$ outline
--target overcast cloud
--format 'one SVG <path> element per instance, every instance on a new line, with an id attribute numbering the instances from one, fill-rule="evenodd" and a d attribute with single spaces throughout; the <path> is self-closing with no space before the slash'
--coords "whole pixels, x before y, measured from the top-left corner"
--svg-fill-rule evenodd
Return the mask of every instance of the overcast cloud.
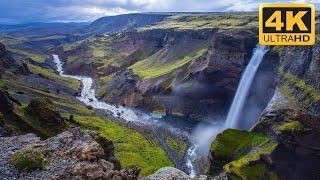
<path id="1" fill-rule="evenodd" d="M 121 14 L 139 12 L 199 12 L 244 11 L 256 11 L 260 3 L 288 2 L 301 3 L 314 3 L 318 11 L 320 7 L 320 0 L 293 0 L 289 1 L 279 0 L 0 0 L 0 23 L 7 23 L 12 24 L 17 23 L 40 22 L 75 22 L 92 21 L 100 17 Z"/>

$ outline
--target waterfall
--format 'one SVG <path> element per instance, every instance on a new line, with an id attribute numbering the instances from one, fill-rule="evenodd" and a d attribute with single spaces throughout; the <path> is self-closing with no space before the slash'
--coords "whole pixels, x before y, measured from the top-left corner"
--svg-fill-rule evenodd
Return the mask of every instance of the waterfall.
<path id="1" fill-rule="evenodd" d="M 263 46 L 257 45 L 251 58 L 242 76 L 237 90 L 232 103 L 231 108 L 230 108 L 224 125 L 226 129 L 227 128 L 238 128 L 241 113 L 248 93 L 256 72 L 263 58 L 263 57 L 268 50 L 265 46 Z"/>

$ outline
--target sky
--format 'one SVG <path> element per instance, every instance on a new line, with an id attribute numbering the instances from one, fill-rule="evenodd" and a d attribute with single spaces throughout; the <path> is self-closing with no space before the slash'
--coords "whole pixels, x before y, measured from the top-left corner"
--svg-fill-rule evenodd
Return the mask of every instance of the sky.
<path id="1" fill-rule="evenodd" d="M 96 20 L 100 17 L 131 13 L 144 12 L 218 12 L 241 11 L 257 11 L 260 3 L 274 3 L 278 2 L 283 3 L 311 3 L 315 4 L 317 10 L 320 10 L 320 0 L 291 0 L 287 1 L 283 0 L 0 0 L 0 24 L 14 24 L 36 22 L 88 22 Z"/>

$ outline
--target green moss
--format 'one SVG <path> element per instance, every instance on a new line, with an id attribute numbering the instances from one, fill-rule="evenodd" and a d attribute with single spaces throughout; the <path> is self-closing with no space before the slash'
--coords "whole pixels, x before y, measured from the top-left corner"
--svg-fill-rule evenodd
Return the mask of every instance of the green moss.
<path id="1" fill-rule="evenodd" d="M 234 129 L 228 129 L 218 135 L 216 139 L 211 146 L 211 153 L 217 161 L 218 165 L 219 166 L 223 165 L 224 171 L 232 175 L 237 179 L 263 179 L 266 173 L 269 173 L 269 171 L 260 159 L 261 156 L 270 154 L 276 147 L 278 144 L 267 137 L 253 132 L 242 131 Z M 213 167 L 212 171 L 215 171 L 217 167 Z"/>
<path id="2" fill-rule="evenodd" d="M 28 64 L 28 66 L 31 72 L 43 75 L 43 76 L 54 79 L 60 81 L 66 86 L 77 90 L 78 89 L 79 89 L 81 83 L 80 82 L 80 81 L 70 78 L 63 77 L 57 74 L 52 70 L 48 69 L 33 65 L 34 64 Z"/>
<path id="3" fill-rule="evenodd" d="M 246 151 L 256 146 L 261 146 L 269 142 L 269 138 L 259 134 L 245 131 L 241 131 L 233 129 L 227 129 L 222 133 L 217 136 L 216 140 L 212 143 L 211 147 L 211 151 L 213 151 L 215 156 L 223 157 L 228 158 L 236 157 Z"/>
<path id="4" fill-rule="evenodd" d="M 31 172 L 38 169 L 43 169 L 47 163 L 46 157 L 45 157 L 43 153 L 37 150 L 33 149 L 26 149 L 22 151 L 15 154 L 10 157 L 9 162 L 11 164 L 12 164 L 18 169 L 22 171 L 29 172 Z"/>
<path id="5" fill-rule="evenodd" d="M 98 131 L 99 132 L 108 139 L 114 142 L 115 148 L 115 155 L 119 160 L 122 167 L 131 167 L 136 165 L 142 168 L 141 175 L 145 176 L 155 172 L 157 170 L 162 167 L 173 166 L 172 162 L 168 158 L 165 152 L 158 146 L 156 142 L 152 140 L 148 140 L 139 133 L 131 129 L 121 126 L 115 122 L 103 120 L 97 117 L 91 117 L 75 116 L 74 119 L 81 124 L 84 128 Z"/>
<path id="6" fill-rule="evenodd" d="M 263 178 L 267 172 L 268 173 L 270 172 L 266 170 L 266 166 L 261 162 L 259 162 L 261 156 L 270 154 L 276 147 L 278 143 L 274 142 L 270 141 L 270 142 L 261 146 L 256 148 L 256 149 L 249 152 L 238 159 L 229 163 L 224 166 L 224 170 L 229 173 L 234 174 L 235 174 L 243 179 L 263 179 Z"/>
<path id="7" fill-rule="evenodd" d="M 274 46 L 272 49 L 272 51 L 278 54 L 281 52 L 284 46 Z"/>
<path id="8" fill-rule="evenodd" d="M 298 102 L 296 95 L 294 91 L 295 88 L 299 90 L 300 92 L 299 97 L 300 95 L 299 102 L 297 105 L 303 108 L 306 108 L 311 105 L 316 103 L 320 103 L 320 92 L 317 91 L 312 85 L 308 85 L 305 81 L 296 76 L 292 74 L 287 72 L 287 73 L 281 73 L 283 85 L 280 89 L 281 91 L 284 95 L 290 102 L 294 103 Z"/>
<path id="9" fill-rule="evenodd" d="M 45 55 L 29 52 L 24 50 L 16 49 L 9 48 L 10 51 L 16 54 L 28 57 L 35 61 L 40 63 L 44 63 L 45 61 L 48 57 Z"/>
<path id="10" fill-rule="evenodd" d="M 185 65 L 191 61 L 196 59 L 200 57 L 205 51 L 206 53 L 206 48 L 202 49 L 200 49 L 190 54 L 185 56 L 181 59 L 175 60 L 165 64 L 152 64 L 152 66 L 151 66 L 146 62 L 148 59 L 143 60 L 136 63 L 130 67 L 134 72 L 136 74 L 140 77 L 143 78 L 153 78 L 161 76 L 169 73 Z"/>
<path id="11" fill-rule="evenodd" d="M 303 129 L 303 127 L 301 123 L 297 121 L 287 120 L 286 121 L 278 126 L 277 129 L 282 132 L 285 131 L 299 131 Z"/>
<path id="12" fill-rule="evenodd" d="M 166 140 L 166 142 L 169 147 L 177 152 L 178 152 L 179 156 L 179 159 L 182 159 L 184 156 L 186 152 L 188 147 L 188 143 L 184 142 L 186 141 L 179 140 L 169 137 Z"/>

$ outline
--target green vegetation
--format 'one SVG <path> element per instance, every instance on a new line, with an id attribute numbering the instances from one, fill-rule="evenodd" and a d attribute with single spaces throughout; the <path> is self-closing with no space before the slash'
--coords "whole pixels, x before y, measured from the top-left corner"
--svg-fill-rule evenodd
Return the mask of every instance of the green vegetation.
<path id="1" fill-rule="evenodd" d="M 284 46 L 274 46 L 272 49 L 272 51 L 278 54 L 282 51 L 283 47 Z"/>
<path id="2" fill-rule="evenodd" d="M 47 56 L 46 55 L 36 54 L 38 53 L 33 53 L 28 51 L 17 49 L 9 48 L 9 52 L 10 51 L 13 53 L 24 56 L 28 57 L 35 61 L 40 63 L 44 63 L 47 58 Z"/>
<path id="3" fill-rule="evenodd" d="M 303 127 L 301 123 L 297 121 L 287 120 L 286 121 L 278 126 L 277 129 L 282 132 L 287 131 L 299 131 L 303 129 Z"/>
<path id="4" fill-rule="evenodd" d="M 109 120 L 105 121 L 97 117 L 92 117 L 76 116 L 73 118 L 85 128 L 85 129 L 98 131 L 99 132 L 108 139 L 114 142 L 115 146 L 115 153 L 116 157 L 120 160 L 122 167 L 131 167 L 136 165 L 142 168 L 141 175 L 144 176 L 149 175 L 157 170 L 162 167 L 173 166 L 172 161 L 171 163 L 166 154 L 158 145 L 154 140 L 146 139 L 139 133 L 131 129 L 121 126 L 114 122 Z"/>
<path id="5" fill-rule="evenodd" d="M 250 132 L 236 130 L 234 129 L 227 129 L 222 133 L 217 136 L 216 140 L 212 143 L 211 147 L 211 151 L 213 151 L 215 156 L 223 157 L 230 158 L 228 157 L 233 157 L 239 155 L 245 151 L 248 150 L 253 147 L 257 146 L 261 146 L 269 142 L 269 138 L 259 134 Z"/>
<path id="6" fill-rule="evenodd" d="M 302 108 L 306 108 L 315 103 L 319 103 L 320 101 L 320 92 L 317 91 L 313 86 L 309 85 L 303 80 L 296 76 L 292 74 L 287 72 L 288 73 L 282 73 L 282 80 L 283 84 L 280 88 L 281 93 L 293 104 L 295 104 L 300 107 Z M 297 96 L 299 96 L 299 103 L 297 103 Z M 294 90 L 299 90 L 298 92 Z"/>
<path id="7" fill-rule="evenodd" d="M 139 28 L 140 31 L 151 29 L 174 29 L 172 28 L 179 29 L 198 29 L 219 28 L 225 29 L 238 28 L 256 28 L 258 25 L 258 18 L 256 13 L 209 13 L 203 14 L 199 13 L 195 14 L 190 14 L 184 13 L 186 14 L 178 14 L 170 17 L 166 20 L 155 25 Z"/>
<path id="8" fill-rule="evenodd" d="M 46 90 L 47 89 L 36 88 L 27 83 L 23 77 L 19 76 L 17 76 L 9 72 L 6 72 L 1 81 L 1 86 L 7 86 L 7 89 L 8 87 L 10 93 L 15 96 L 21 96 L 18 92 L 23 92 L 29 96 L 32 97 L 45 97 L 51 99 L 53 102 L 57 107 L 60 113 L 61 112 L 67 114 L 73 113 L 77 114 L 88 115 L 92 113 L 92 110 L 90 110 L 83 104 L 75 100 L 68 98 L 62 96 L 55 93 L 51 93 Z M 32 81 L 32 78 L 28 80 Z M 23 102 L 21 103 L 25 103 L 27 102 Z M 68 79 L 70 78 L 65 78 Z"/>
<path id="9" fill-rule="evenodd" d="M 171 137 L 168 137 L 166 140 L 166 142 L 169 147 L 177 152 L 178 152 L 179 156 L 179 159 L 182 159 L 184 156 L 186 152 L 188 147 L 188 143 L 182 140 L 178 140 Z"/>
<path id="10" fill-rule="evenodd" d="M 224 166 L 224 170 L 229 173 L 233 174 L 237 174 L 239 176 L 243 179 L 263 179 L 264 175 L 270 173 L 269 177 L 270 176 L 274 176 L 275 174 L 271 171 L 272 172 L 267 171 L 266 166 L 262 163 L 249 163 L 252 162 L 259 162 L 259 160 L 262 155 L 266 155 L 271 153 L 276 147 L 278 143 L 272 142 L 268 142 L 270 143 L 265 144 L 243 156 L 236 160 L 229 163 Z"/>
<path id="11" fill-rule="evenodd" d="M 290 83 L 291 84 L 303 91 L 305 93 L 309 95 L 310 95 L 311 98 L 316 101 L 320 101 L 320 92 L 317 91 L 313 86 L 306 84 L 306 82 L 305 81 L 290 73 L 283 73 L 282 76 L 284 80 L 288 80 Z"/>
<path id="12" fill-rule="evenodd" d="M 31 72 L 39 74 L 48 78 L 54 79 L 62 82 L 64 85 L 74 89 L 79 89 L 81 83 L 80 82 L 80 81 L 70 78 L 63 77 L 57 74 L 52 70 L 48 69 L 33 65 L 33 64 L 28 63 L 28 68 L 29 68 Z"/>
<path id="13" fill-rule="evenodd" d="M 32 149 L 26 149 L 22 151 L 12 155 L 9 160 L 9 163 L 13 164 L 16 168 L 22 171 L 29 172 L 31 172 L 38 169 L 43 169 L 47 163 L 46 157 L 45 157 L 43 153 L 37 150 L 30 148 Z"/>
<path id="14" fill-rule="evenodd" d="M 206 53 L 206 47 L 202 49 L 198 50 L 180 59 L 163 64 L 155 64 L 151 66 L 146 62 L 148 59 L 143 60 L 136 63 L 130 67 L 139 77 L 144 78 L 153 78 L 161 76 L 171 72 L 176 69 L 185 65 L 191 61 L 196 59 L 200 57 L 205 51 Z"/>
<path id="15" fill-rule="evenodd" d="M 224 165 L 224 170 L 228 173 L 232 174 L 237 177 L 241 177 L 243 179 L 263 179 L 264 175 L 270 173 L 270 177 L 275 175 L 273 173 L 269 172 L 264 164 L 259 162 L 261 156 L 263 155 L 270 154 L 274 150 L 277 145 L 277 143 L 271 140 L 267 137 L 256 133 L 231 129 L 227 129 L 222 133 L 218 135 L 216 139 L 211 146 L 211 151 L 216 159 L 228 164 Z M 258 162 L 256 163 L 250 163 L 252 162 Z"/>

